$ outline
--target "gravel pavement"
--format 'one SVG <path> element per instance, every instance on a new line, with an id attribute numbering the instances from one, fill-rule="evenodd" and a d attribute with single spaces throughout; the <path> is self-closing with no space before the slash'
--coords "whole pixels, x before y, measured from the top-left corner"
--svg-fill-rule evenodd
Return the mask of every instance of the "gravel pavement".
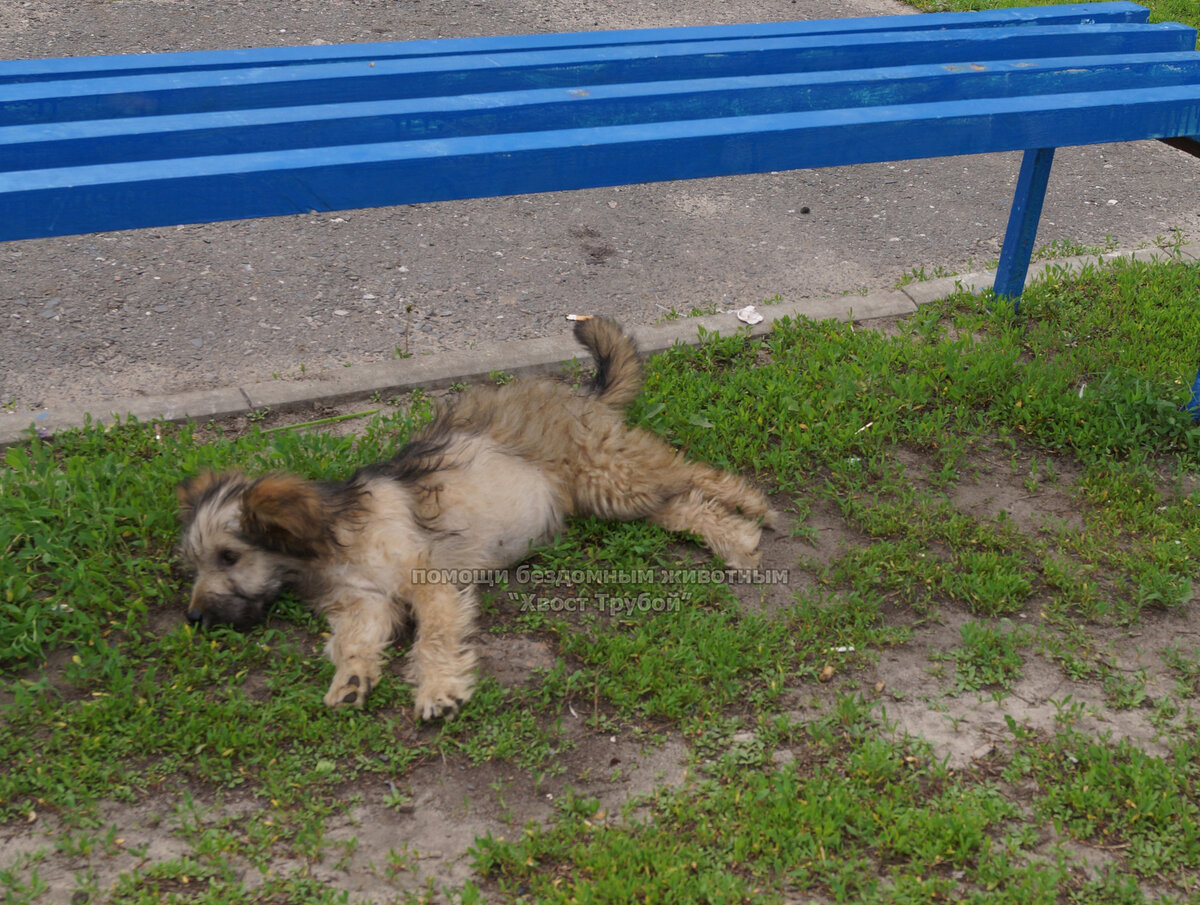
<path id="1" fill-rule="evenodd" d="M 998 255 L 1020 156 L 1005 154 L 908 162 L 102 234 L 0 244 L 0 421 L 66 408 L 105 413 L 119 400 L 283 381 L 317 382 L 407 353 L 421 357 L 564 333 L 566 312 L 604 313 L 633 326 L 652 324 L 673 310 L 736 308 L 778 296 L 790 304 L 891 287 L 912 268 L 961 272 L 982 269 Z M 687 4 L 633 0 L 477 0 L 6 0 L 0 7 L 0 58 L 320 43 L 908 13 L 893 0 L 693 0 Z M 1059 239 L 1132 248 L 1177 229 L 1197 230 L 1200 162 L 1156 142 L 1060 150 L 1049 190 L 1038 243 Z"/>

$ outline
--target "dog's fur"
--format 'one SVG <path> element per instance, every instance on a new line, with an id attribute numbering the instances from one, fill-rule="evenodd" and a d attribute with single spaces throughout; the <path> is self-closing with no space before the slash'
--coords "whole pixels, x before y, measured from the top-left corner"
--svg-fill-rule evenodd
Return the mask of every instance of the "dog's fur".
<path id="1" fill-rule="evenodd" d="M 368 467 L 341 483 L 318 483 L 284 473 L 252 479 L 239 473 L 201 474 L 179 486 L 183 558 L 197 573 L 187 617 L 195 624 L 249 627 L 262 621 L 270 604 L 286 586 L 293 588 L 327 618 L 333 633 L 326 650 L 337 670 L 324 701 L 330 706 L 361 705 L 381 676 L 382 653 L 410 614 L 417 631 L 408 669 L 418 714 L 426 720 L 452 711 L 472 695 L 474 656 L 467 643 L 477 609 L 474 586 L 419 580 L 421 575 L 464 573 L 513 565 L 563 530 L 565 517 L 580 513 L 621 520 L 647 518 L 669 530 L 693 532 L 733 568 L 756 567 L 761 529 L 773 516 L 763 495 L 735 476 L 689 461 L 654 434 L 625 425 L 622 411 L 640 389 L 641 372 L 634 345 L 613 321 L 595 318 L 578 322 L 575 336 L 594 356 L 599 371 L 589 394 L 580 396 L 556 381 L 532 381 L 468 390 L 390 460 Z"/>

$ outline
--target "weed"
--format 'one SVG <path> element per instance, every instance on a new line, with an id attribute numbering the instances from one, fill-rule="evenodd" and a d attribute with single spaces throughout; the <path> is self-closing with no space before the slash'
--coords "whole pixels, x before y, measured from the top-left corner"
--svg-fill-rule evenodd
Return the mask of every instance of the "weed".
<path id="1" fill-rule="evenodd" d="M 908 273 L 902 275 L 893 288 L 899 289 L 916 282 L 926 282 L 932 280 L 955 276 L 955 272 L 938 265 L 933 268 L 931 272 L 927 273 L 924 264 L 911 269 Z"/>
<path id="2" fill-rule="evenodd" d="M 386 876 L 393 880 L 398 876 L 405 873 L 413 873 L 417 870 L 418 853 L 411 848 L 408 843 L 404 843 L 397 849 L 390 849 L 387 854 Z"/>
<path id="3" fill-rule="evenodd" d="M 722 309 L 718 306 L 714 304 L 703 306 L 693 306 L 688 309 L 686 315 L 672 305 L 661 318 L 659 322 L 668 322 L 678 320 L 686 317 L 691 318 L 707 316 L 721 313 Z M 771 304 L 773 300 L 768 300 L 765 304 Z"/>
<path id="4" fill-rule="evenodd" d="M 383 804 L 387 807 L 400 811 L 404 810 L 410 805 L 412 798 L 411 794 L 401 789 L 394 782 L 388 781 L 388 792 L 383 795 Z"/>
<path id="5" fill-rule="evenodd" d="M 1200 802 L 1189 778 L 1197 744 L 1194 737 L 1177 745 L 1170 758 L 1155 758 L 1126 741 L 1113 744 L 1093 739 L 1068 731 L 1043 742 L 1027 744 L 1029 759 L 1026 774 L 1046 780 L 1034 804 L 1039 813 L 1075 838 L 1128 848 L 1127 865 L 1135 873 L 1146 877 L 1165 870 L 1194 869 L 1200 865 Z"/>
<path id="6" fill-rule="evenodd" d="M 957 691 L 978 691 L 985 688 L 1011 689 L 1014 683 L 1020 676 L 1023 663 L 1020 651 L 1027 643 L 1026 634 L 1004 620 L 999 625 L 971 620 L 960 627 L 962 646 L 952 651 L 950 657 L 955 665 L 955 687 Z"/>
<path id="7" fill-rule="evenodd" d="M 1177 673 L 1181 687 L 1182 696 L 1194 696 L 1200 688 L 1200 647 L 1194 646 L 1189 650 L 1185 650 L 1181 644 L 1175 644 L 1165 648 L 1162 652 L 1164 662 Z"/>
<path id="8" fill-rule="evenodd" d="M 1147 702 L 1146 685 L 1146 675 L 1140 671 L 1129 675 L 1111 671 L 1103 680 L 1102 685 L 1106 697 L 1111 706 L 1124 710 L 1137 708 Z"/>
<path id="9" fill-rule="evenodd" d="M 1090 255 L 1099 256 L 1112 251 L 1117 247 L 1117 241 L 1111 236 L 1106 236 L 1103 243 L 1099 245 L 1087 245 L 1065 238 L 1054 239 L 1035 250 L 1031 258 L 1031 262 L 1036 262 L 1068 257 L 1076 257 Z"/>

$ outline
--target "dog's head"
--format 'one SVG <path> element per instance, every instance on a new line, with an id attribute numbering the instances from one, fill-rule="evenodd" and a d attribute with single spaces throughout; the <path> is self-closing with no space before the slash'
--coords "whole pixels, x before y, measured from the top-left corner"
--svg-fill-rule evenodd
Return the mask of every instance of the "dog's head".
<path id="1" fill-rule="evenodd" d="M 179 547 L 182 560 L 197 573 L 186 617 L 191 623 L 205 627 L 222 624 L 245 630 L 264 621 L 269 607 L 288 584 L 304 573 L 311 561 L 327 552 L 333 542 L 327 510 L 318 484 L 290 475 L 270 475 L 253 480 L 235 471 L 221 474 L 204 473 L 183 483 L 177 489 L 183 531 Z"/>

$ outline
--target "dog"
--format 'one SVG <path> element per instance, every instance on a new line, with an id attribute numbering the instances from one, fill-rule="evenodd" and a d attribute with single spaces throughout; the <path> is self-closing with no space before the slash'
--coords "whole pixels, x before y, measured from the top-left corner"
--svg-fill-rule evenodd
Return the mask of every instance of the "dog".
<path id="1" fill-rule="evenodd" d="M 179 485 L 180 555 L 196 574 L 186 618 L 199 628 L 222 624 L 245 630 L 263 621 L 270 605 L 284 589 L 292 589 L 328 621 L 332 634 L 325 651 L 336 669 L 324 702 L 331 707 L 360 706 L 382 677 L 383 652 L 409 617 L 417 627 L 405 675 L 414 684 L 415 711 L 424 721 L 450 715 L 471 697 L 476 659 L 467 641 L 474 628 L 477 589 L 471 584 L 421 580 L 431 574 L 474 574 L 515 565 L 563 531 L 568 515 L 589 515 L 618 520 L 648 519 L 668 530 L 695 534 L 732 569 L 756 568 L 762 527 L 773 527 L 774 515 L 763 494 L 735 475 L 692 462 L 658 436 L 625 423 L 624 410 L 641 389 L 642 372 L 634 342 L 610 319 L 579 319 L 574 334 L 596 361 L 596 376 L 585 395 L 557 381 L 535 380 L 472 388 L 447 405 L 391 459 L 365 468 L 340 483 L 321 483 L 283 472 L 252 478 L 237 472 L 203 473 Z"/>

